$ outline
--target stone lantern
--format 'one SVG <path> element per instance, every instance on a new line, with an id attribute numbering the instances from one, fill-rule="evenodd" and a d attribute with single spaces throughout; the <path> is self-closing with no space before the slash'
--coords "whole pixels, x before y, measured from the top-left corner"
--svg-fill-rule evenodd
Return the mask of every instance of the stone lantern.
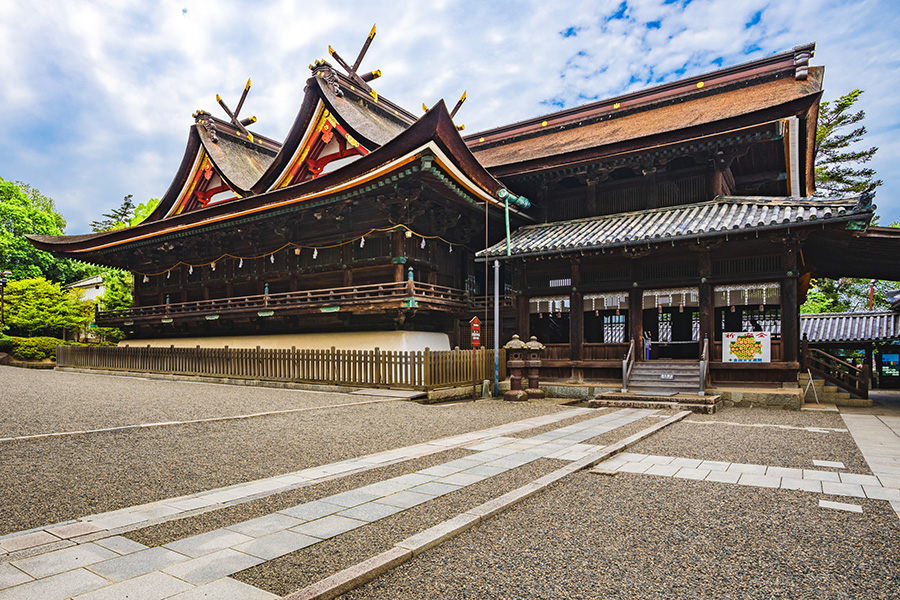
<path id="1" fill-rule="evenodd" d="M 509 342 L 503 346 L 507 351 L 507 366 L 510 373 L 510 389 L 504 395 L 504 400 L 509 401 L 523 401 L 529 398 L 528 394 L 522 390 L 522 372 L 525 365 L 525 358 L 527 347 L 526 343 L 522 342 L 516 333 Z"/>
<path id="2" fill-rule="evenodd" d="M 528 370 L 528 387 L 526 391 L 529 399 L 543 399 L 546 395 L 539 387 L 539 369 L 542 363 L 540 356 L 545 346 L 539 342 L 535 336 L 531 336 L 530 340 L 525 344 L 526 350 L 526 354 L 525 365 Z"/>

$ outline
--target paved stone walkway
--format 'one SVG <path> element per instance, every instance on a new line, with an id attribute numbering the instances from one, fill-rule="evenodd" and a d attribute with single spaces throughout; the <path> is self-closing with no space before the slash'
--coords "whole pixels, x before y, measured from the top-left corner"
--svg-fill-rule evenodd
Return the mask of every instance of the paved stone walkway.
<path id="1" fill-rule="evenodd" d="M 841 416 L 872 471 L 884 486 L 894 488 L 900 488 L 900 416 L 875 415 L 867 414 L 842 414 Z M 892 499 L 892 506 L 900 518 L 900 497 Z"/>
<path id="2" fill-rule="evenodd" d="M 574 462 L 601 448 L 583 442 L 651 415 L 657 411 L 629 409 L 600 413 L 598 417 L 527 438 L 512 438 L 510 434 L 596 411 L 573 409 L 562 412 L 484 430 L 241 485 L 94 516 L 33 531 L 0 538 L 0 547 L 10 554 L 8 562 L 0 563 L 0 600 L 32 599 L 59 600 L 72 597 L 82 600 L 128 599 L 143 600 L 210 598 L 258 600 L 276 598 L 272 594 L 229 578 L 228 575 L 336 536 L 544 457 Z M 244 501 L 326 477 L 331 477 L 446 450 L 457 446 L 477 452 L 473 455 L 219 529 L 150 548 L 114 534 L 120 528 L 133 529 L 198 510 L 221 507 L 223 503 Z"/>
<path id="3" fill-rule="evenodd" d="M 787 489 L 854 498 L 868 498 L 888 501 L 900 518 L 900 417 L 853 414 L 841 415 L 874 475 L 807 469 L 787 468 L 676 457 L 621 453 L 598 465 L 595 470 L 599 472 L 625 472 L 762 487 Z M 819 506 L 861 512 L 861 506 L 821 500 Z M 814 460 L 812 467 L 843 469 L 843 463 Z M 804 429 L 810 431 L 842 431 L 831 428 L 808 428 L 777 426 L 792 429 Z M 687 420 L 694 425 L 705 422 Z M 729 425 L 741 425 L 736 423 L 725 423 Z M 746 425 L 762 427 L 767 425 Z"/>

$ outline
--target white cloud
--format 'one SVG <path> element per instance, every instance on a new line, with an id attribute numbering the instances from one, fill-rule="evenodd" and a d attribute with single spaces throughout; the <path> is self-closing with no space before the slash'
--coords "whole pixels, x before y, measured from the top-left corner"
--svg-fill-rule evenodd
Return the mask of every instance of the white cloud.
<path id="1" fill-rule="evenodd" d="M 234 108 L 248 76 L 254 83 L 242 113 L 259 117 L 258 132 L 278 140 L 286 134 L 300 106 L 309 63 L 327 56 L 328 43 L 352 61 L 374 22 L 379 30 L 363 66 L 384 71 L 374 89 L 415 113 L 443 98 L 451 107 L 465 89 L 469 99 L 457 117 L 469 133 L 554 111 L 553 101 L 568 107 L 644 87 L 662 78 L 666 81 L 719 68 L 740 63 L 811 41 L 820 43 L 813 64 L 826 64 L 826 99 L 858 87 L 867 90 L 861 102 L 869 117 L 870 143 L 882 147 L 874 163 L 885 183 L 877 198 L 886 221 L 900 220 L 899 176 L 892 171 L 900 154 L 895 132 L 900 126 L 895 96 L 900 70 L 894 33 L 900 28 L 900 11 L 891 0 L 797 0 L 789 3 L 758 0 L 628 1 L 620 19 L 609 19 L 623 7 L 621 0 L 550 3 L 541 0 L 378 3 L 360 0 L 320 3 L 274 0 L 269 2 L 180 0 L 71 2 L 55 0 L 38 3 L 0 2 L 0 78 L 6 87 L 0 99 L 7 134 L 0 138 L 0 177 L 26 181 L 57 200 L 73 234 L 87 231 L 89 222 L 118 204 L 130 192 L 139 201 L 163 195 L 180 162 L 192 113 L 200 107 L 221 114 L 214 99 L 217 92 Z M 561 35 L 571 27 L 576 35 Z"/>

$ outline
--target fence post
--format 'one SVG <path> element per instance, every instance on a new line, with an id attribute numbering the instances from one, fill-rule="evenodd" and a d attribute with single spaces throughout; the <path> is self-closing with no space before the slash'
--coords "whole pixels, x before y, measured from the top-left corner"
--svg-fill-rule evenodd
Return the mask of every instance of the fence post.
<path id="1" fill-rule="evenodd" d="M 380 387 L 381 381 L 381 355 L 379 347 L 374 347 L 374 365 L 375 369 L 374 380 L 376 387 Z"/>
<path id="2" fill-rule="evenodd" d="M 432 388 L 433 380 L 433 371 L 432 356 L 430 348 L 426 347 L 424 350 L 423 361 L 423 381 L 426 391 L 430 390 Z"/>

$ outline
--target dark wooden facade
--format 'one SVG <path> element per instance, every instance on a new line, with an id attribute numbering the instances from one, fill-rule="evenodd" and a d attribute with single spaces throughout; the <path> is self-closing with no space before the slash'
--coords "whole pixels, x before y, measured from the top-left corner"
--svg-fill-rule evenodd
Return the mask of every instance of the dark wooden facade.
<path id="1" fill-rule="evenodd" d="M 889 256 L 900 240 L 869 235 L 868 226 L 874 210 L 869 197 L 824 201 L 814 199 L 813 145 L 824 69 L 809 66 L 812 44 L 760 60 L 461 138 L 442 102 L 420 119 L 378 95 L 356 73 L 339 74 L 323 61 L 315 63 L 298 116 L 283 144 L 248 133 L 234 116 L 230 123 L 198 111 L 180 170 L 156 212 L 138 227 L 104 234 L 31 239 L 39 248 L 135 272 L 135 305 L 131 310 L 101 313 L 97 324 L 124 328 L 139 337 L 404 329 L 447 333 L 451 344 L 467 347 L 469 319 L 477 314 L 483 321 L 483 341 L 535 335 L 549 347 L 543 361 L 550 378 L 617 381 L 628 344 L 650 334 L 650 360 L 697 360 L 702 339 L 710 342 L 715 383 L 796 383 L 799 364 L 799 310 L 810 276 L 883 276 L 896 270 Z M 722 333 L 760 328 L 773 334 L 771 362 L 761 364 L 722 363 Z M 493 262 L 500 269 L 500 324 L 493 323 Z M 882 254 L 863 269 L 852 258 L 870 247 Z M 505 221 L 507 212 L 513 233 L 506 253 Z M 837 262 L 828 255 L 835 246 L 847 251 Z"/>

